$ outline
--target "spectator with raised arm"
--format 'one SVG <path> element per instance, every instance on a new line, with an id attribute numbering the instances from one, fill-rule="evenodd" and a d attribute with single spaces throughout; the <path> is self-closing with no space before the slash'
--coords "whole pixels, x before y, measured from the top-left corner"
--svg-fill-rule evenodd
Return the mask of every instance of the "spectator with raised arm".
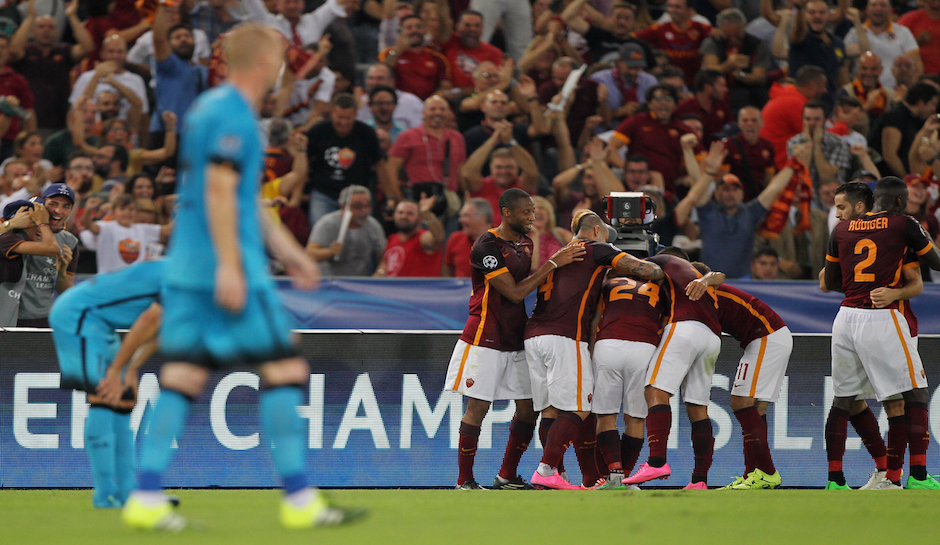
<path id="1" fill-rule="evenodd" d="M 939 101 L 937 85 L 926 83 L 916 83 L 907 91 L 904 100 L 884 113 L 869 135 L 870 146 L 880 152 L 889 173 L 901 177 L 909 174 L 908 152 L 914 143 L 914 138 L 923 126 L 926 119 L 937 114 L 937 106 Z"/>
<path id="2" fill-rule="evenodd" d="M 126 62 L 133 66 L 135 70 L 143 75 L 151 77 L 156 73 L 156 66 L 153 29 L 146 32 L 138 38 L 128 52 Z M 200 28 L 191 28 L 194 41 L 193 61 L 207 67 L 212 54 L 211 44 L 205 31 Z M 181 11 L 185 5 L 181 3 L 175 4 L 161 4 L 166 10 L 171 28 L 182 23 Z M 154 87 L 154 82 L 151 82 L 151 87 Z"/>
<path id="3" fill-rule="evenodd" d="M 9 60 L 12 67 L 28 80 L 36 105 L 36 127 L 45 131 L 56 131 L 65 127 L 68 108 L 68 99 L 71 88 L 70 69 L 95 49 L 92 38 L 77 15 L 78 0 L 73 0 L 66 5 L 65 13 L 73 35 L 78 43 L 70 44 L 57 41 L 60 34 L 55 18 L 49 15 L 36 16 L 35 0 L 30 0 L 27 5 L 27 16 L 10 40 Z"/>
<path id="4" fill-rule="evenodd" d="M 82 73 L 75 82 L 69 100 L 73 106 L 82 99 L 95 98 L 104 91 L 112 91 L 123 99 L 120 104 L 119 116 L 129 121 L 134 129 L 139 131 L 139 134 L 146 134 L 150 121 L 145 117 L 149 112 L 146 85 L 142 77 L 125 69 L 125 64 L 127 49 L 126 41 L 117 34 L 113 34 L 104 39 L 101 48 L 101 62 L 93 69 Z"/>
<path id="5" fill-rule="evenodd" d="M 513 138 L 511 124 L 505 120 L 495 125 L 493 134 L 476 150 L 471 154 L 460 168 L 461 183 L 466 193 L 473 198 L 485 198 L 490 204 L 492 209 L 498 209 L 499 198 L 505 190 L 516 187 L 530 194 L 536 194 L 539 174 L 534 158 Z M 483 166 L 489 162 L 489 175 L 484 177 Z"/>
<path id="6" fill-rule="evenodd" d="M 445 234 L 443 226 L 432 210 L 436 203 L 434 196 L 422 195 L 420 201 L 403 200 L 397 204 L 394 214 L 395 232 L 388 237 L 384 256 L 374 276 L 383 277 L 440 277 L 441 261 L 441 247 Z"/>
<path id="7" fill-rule="evenodd" d="M 575 0 L 567 5 L 560 15 L 561 21 L 574 31 L 583 36 L 587 44 L 592 63 L 602 62 L 609 54 L 618 53 L 625 44 L 633 44 L 639 47 L 644 61 L 642 68 L 648 69 L 655 66 L 652 49 L 647 43 L 634 37 L 633 33 L 636 29 L 636 7 L 630 3 L 618 1 L 611 6 L 609 16 L 605 17 L 600 14 L 602 20 L 591 22 L 584 15 L 586 10 L 593 10 L 587 0 Z"/>
<path id="8" fill-rule="evenodd" d="M 767 73 L 772 69 L 772 61 L 769 48 L 763 41 L 745 31 L 746 20 L 742 12 L 735 8 L 729 8 L 720 12 L 717 17 L 718 31 L 704 40 L 699 50 L 705 69 L 715 70 L 725 75 L 729 86 L 728 102 L 733 112 L 747 105 L 762 106 L 767 100 Z"/>
<path id="9" fill-rule="evenodd" d="M 425 45 L 425 23 L 420 17 L 412 15 L 401 19 L 401 32 L 395 46 L 383 50 L 379 55 L 379 61 L 395 69 L 395 88 L 412 93 L 423 100 L 436 93 L 449 91 L 452 87 L 450 66 L 446 57 Z"/>
<path id="10" fill-rule="evenodd" d="M 790 138 L 787 143 L 787 158 L 794 157 L 796 146 L 803 144 L 810 144 L 812 152 L 812 158 L 807 165 L 813 185 L 817 190 L 823 180 L 837 179 L 845 183 L 848 170 L 851 165 L 851 156 L 849 150 L 849 144 L 838 136 L 824 129 L 827 117 L 826 106 L 821 100 L 811 100 L 804 105 L 802 113 L 802 121 L 803 129 L 801 133 Z"/>
<path id="11" fill-rule="evenodd" d="M 156 111 L 163 113 L 169 111 L 176 115 L 176 120 L 181 122 L 198 95 L 207 87 L 208 69 L 194 61 L 195 41 L 192 27 L 180 24 L 171 25 L 170 7 L 164 2 L 158 6 L 153 25 L 154 56 L 156 63 L 155 81 Z M 154 115 L 149 127 L 152 133 L 159 133 L 161 141 L 163 133 L 169 129 L 163 122 L 162 116 Z"/>

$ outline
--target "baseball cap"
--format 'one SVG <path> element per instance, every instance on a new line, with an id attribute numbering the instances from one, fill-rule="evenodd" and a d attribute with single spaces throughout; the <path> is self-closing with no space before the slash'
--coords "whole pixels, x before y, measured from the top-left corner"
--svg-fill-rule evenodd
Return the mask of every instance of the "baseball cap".
<path id="1" fill-rule="evenodd" d="M 645 68 L 647 64 L 643 50 L 640 46 L 634 43 L 628 43 L 621 45 L 618 51 L 619 57 L 628 67 L 635 68 Z"/>
<path id="2" fill-rule="evenodd" d="M 67 196 L 72 202 L 74 205 L 76 198 L 74 190 L 64 183 L 53 183 L 42 192 L 40 202 L 44 203 L 46 199 L 60 195 Z"/>
<path id="3" fill-rule="evenodd" d="M 31 208 L 29 209 L 34 209 L 34 205 L 31 201 L 21 199 L 9 203 L 4 206 L 3 211 L 3 220 L 8 220 L 12 218 L 17 212 L 21 208 L 25 206 Z"/>
<path id="4" fill-rule="evenodd" d="M 743 188 L 743 185 L 737 176 L 729 173 L 722 176 L 721 180 L 722 184 L 735 184 Z"/>

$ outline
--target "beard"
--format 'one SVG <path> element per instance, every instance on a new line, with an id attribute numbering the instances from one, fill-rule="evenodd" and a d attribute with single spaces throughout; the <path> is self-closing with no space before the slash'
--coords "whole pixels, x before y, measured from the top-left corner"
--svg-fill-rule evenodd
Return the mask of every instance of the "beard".
<path id="1" fill-rule="evenodd" d="M 173 52 L 184 61 L 189 61 L 193 58 L 194 52 L 194 45 L 184 44 L 177 47 Z"/>

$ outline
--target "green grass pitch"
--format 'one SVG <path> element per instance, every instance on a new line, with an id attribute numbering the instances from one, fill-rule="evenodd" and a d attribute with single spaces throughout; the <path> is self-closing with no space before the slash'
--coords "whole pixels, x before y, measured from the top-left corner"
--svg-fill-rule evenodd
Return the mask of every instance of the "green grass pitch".
<path id="1" fill-rule="evenodd" d="M 432 544 L 459 545 L 618 543 L 678 544 L 781 543 L 793 544 L 940 543 L 940 493 L 927 491 L 880 491 L 872 492 L 805 490 L 687 492 L 649 489 L 638 492 L 498 491 L 461 492 L 448 490 L 337 490 L 327 492 L 336 504 L 367 507 L 371 516 L 353 526 L 296 532 L 281 529 L 276 520 L 278 490 L 179 490 L 182 514 L 204 527 L 172 535 L 135 532 L 121 528 L 118 511 L 92 510 L 89 490 L 0 490 L 0 543 L 65 545 L 224 544 Z"/>

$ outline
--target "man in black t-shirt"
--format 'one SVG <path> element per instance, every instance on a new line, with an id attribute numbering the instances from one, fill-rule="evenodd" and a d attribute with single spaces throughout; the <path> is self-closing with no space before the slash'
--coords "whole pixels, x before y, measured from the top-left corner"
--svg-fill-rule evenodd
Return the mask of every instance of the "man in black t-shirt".
<path id="1" fill-rule="evenodd" d="M 381 151 L 375 129 L 356 120 L 357 104 L 353 95 L 344 93 L 333 97 L 330 119 L 316 124 L 307 132 L 308 142 L 309 176 L 305 191 L 310 197 L 309 213 L 311 225 L 328 213 L 339 209 L 338 198 L 342 189 L 354 183 L 375 189 L 375 178 L 384 188 L 386 173 L 385 163 L 386 155 Z"/>

